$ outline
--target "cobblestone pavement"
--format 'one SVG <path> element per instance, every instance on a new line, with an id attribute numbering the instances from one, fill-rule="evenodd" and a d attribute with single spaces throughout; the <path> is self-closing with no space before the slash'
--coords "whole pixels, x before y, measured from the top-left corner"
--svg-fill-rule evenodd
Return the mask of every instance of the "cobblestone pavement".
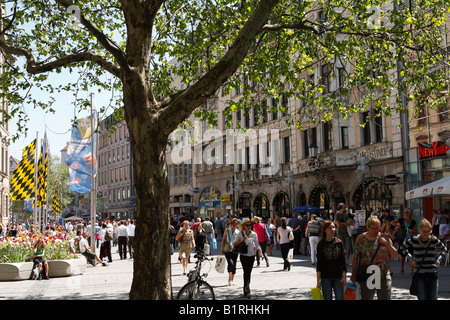
<path id="1" fill-rule="evenodd" d="M 116 251 L 118 247 L 113 247 L 113 262 L 107 267 L 88 265 L 85 274 L 62 278 L 53 278 L 49 280 L 33 281 L 32 280 L 0 282 L 0 300 L 127 300 L 131 286 L 133 274 L 133 259 L 120 260 Z M 292 266 L 291 271 L 282 271 L 283 263 L 279 250 L 273 250 L 273 256 L 269 257 L 270 266 L 266 267 L 265 262 L 261 262 L 261 266 L 253 269 L 251 281 L 252 300 L 311 300 L 310 291 L 316 284 L 315 267 L 311 265 L 310 258 L 305 256 L 296 256 L 291 260 Z M 206 262 L 202 271 L 209 273 L 206 279 L 213 287 L 218 300 L 236 301 L 243 300 L 243 273 L 240 261 L 238 260 L 234 286 L 229 286 L 227 282 L 228 278 L 227 272 L 220 274 L 214 268 L 215 262 Z M 400 274 L 400 261 L 392 261 L 393 281 L 392 300 L 416 300 L 417 298 L 409 295 L 409 288 L 411 277 L 408 273 Z M 183 275 L 182 265 L 178 260 L 178 251 L 171 256 L 172 262 L 172 281 L 174 297 L 187 281 L 187 277 Z M 450 265 L 446 266 L 439 267 L 439 300 L 450 300 Z M 195 260 L 192 254 L 189 269 L 193 269 Z M 212 252 L 213 256 L 219 253 L 217 250 Z"/>

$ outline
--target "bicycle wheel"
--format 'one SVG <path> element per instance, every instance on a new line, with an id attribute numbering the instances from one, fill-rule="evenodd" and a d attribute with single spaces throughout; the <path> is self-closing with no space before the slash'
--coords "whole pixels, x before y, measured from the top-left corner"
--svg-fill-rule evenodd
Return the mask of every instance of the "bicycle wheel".
<path id="1" fill-rule="evenodd" d="M 189 282 L 182 287 L 179 292 L 177 296 L 177 300 L 215 300 L 215 295 L 213 289 L 207 282 L 201 280 L 199 281 L 193 281 Z"/>

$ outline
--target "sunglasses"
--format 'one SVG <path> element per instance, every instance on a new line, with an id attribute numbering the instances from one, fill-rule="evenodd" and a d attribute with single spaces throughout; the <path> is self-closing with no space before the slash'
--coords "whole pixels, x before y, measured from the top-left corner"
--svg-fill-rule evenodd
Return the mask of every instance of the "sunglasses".
<path id="1" fill-rule="evenodd" d="M 250 227 L 252 225 L 250 224 L 246 224 L 245 227 Z"/>

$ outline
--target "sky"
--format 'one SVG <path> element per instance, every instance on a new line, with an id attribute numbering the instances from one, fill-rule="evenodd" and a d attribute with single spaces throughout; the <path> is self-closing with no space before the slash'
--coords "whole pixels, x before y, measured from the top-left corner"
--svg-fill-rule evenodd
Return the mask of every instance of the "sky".
<path id="1" fill-rule="evenodd" d="M 27 124 L 28 131 L 27 136 L 20 134 L 19 138 L 14 142 L 11 141 L 9 148 L 10 155 L 19 160 L 22 158 L 22 150 L 38 136 L 38 150 L 40 150 L 41 139 L 43 139 L 46 131 L 50 149 L 50 154 L 60 156 L 60 152 L 70 140 L 72 121 L 75 114 L 79 119 L 89 115 L 89 111 L 76 111 L 72 102 L 75 100 L 72 92 L 67 92 L 55 95 L 55 101 L 54 105 L 55 113 L 47 113 L 40 109 L 36 109 L 30 105 L 25 105 L 24 108 L 29 116 L 29 120 Z M 93 89 L 94 97 L 95 102 L 98 108 L 109 105 L 109 101 L 111 96 L 110 92 L 98 93 L 96 89 Z M 17 131 L 17 119 L 12 119 L 9 128 L 11 138 Z M 61 73 L 56 76 L 53 81 L 65 82 L 70 74 Z M 89 98 L 91 92 L 79 92 L 77 97 Z M 45 100 L 45 93 L 35 92 L 36 99 L 40 96 Z M 100 115 L 100 120 L 112 113 L 112 109 L 108 109 L 107 114 Z"/>

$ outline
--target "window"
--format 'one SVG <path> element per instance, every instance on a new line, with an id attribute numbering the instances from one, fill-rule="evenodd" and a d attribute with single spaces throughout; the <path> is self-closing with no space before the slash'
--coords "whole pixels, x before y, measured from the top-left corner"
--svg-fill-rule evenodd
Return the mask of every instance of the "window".
<path id="1" fill-rule="evenodd" d="M 283 137 L 284 153 L 284 159 L 283 159 L 285 164 L 290 163 L 290 144 L 289 137 L 285 137 L 284 139 Z"/>
<path id="2" fill-rule="evenodd" d="M 342 149 L 349 149 L 349 142 L 348 127 L 341 127 L 341 141 Z"/>
<path id="3" fill-rule="evenodd" d="M 305 130 L 302 132 L 303 138 L 303 144 L 304 158 L 308 158 L 309 156 L 309 143 L 308 132 L 309 131 Z"/>
<path id="4" fill-rule="evenodd" d="M 367 112 L 363 112 L 362 117 L 362 123 L 364 124 L 363 133 L 362 142 L 364 146 L 369 145 L 370 145 L 371 141 L 370 126 L 369 115 L 369 111 L 365 111 Z"/>
<path id="5" fill-rule="evenodd" d="M 268 121 L 267 116 L 268 118 L 267 105 L 267 100 L 264 100 L 262 104 L 262 111 L 261 109 L 262 113 L 262 118 L 261 122 L 264 123 L 266 123 Z"/>
<path id="6" fill-rule="evenodd" d="M 274 98 L 272 98 L 272 120 L 276 120 L 278 117 L 277 111 L 278 113 L 277 106 L 277 100 Z"/>
<path id="7" fill-rule="evenodd" d="M 343 68 L 339 68 L 337 69 L 338 75 L 338 86 L 339 88 L 343 88 L 345 84 L 345 69 Z"/>
<path id="8" fill-rule="evenodd" d="M 282 115 L 285 116 L 288 114 L 288 98 L 284 93 L 282 96 L 282 105 L 281 112 L 282 110 Z"/>
<path id="9" fill-rule="evenodd" d="M 322 94 L 328 94 L 330 91 L 330 76 L 329 65 L 323 65 L 321 68 L 321 85 L 323 86 L 323 90 Z"/>
<path id="10" fill-rule="evenodd" d="M 376 141 L 377 143 L 382 142 L 383 138 L 383 129 L 382 116 L 380 115 L 375 118 L 375 131 Z"/>

